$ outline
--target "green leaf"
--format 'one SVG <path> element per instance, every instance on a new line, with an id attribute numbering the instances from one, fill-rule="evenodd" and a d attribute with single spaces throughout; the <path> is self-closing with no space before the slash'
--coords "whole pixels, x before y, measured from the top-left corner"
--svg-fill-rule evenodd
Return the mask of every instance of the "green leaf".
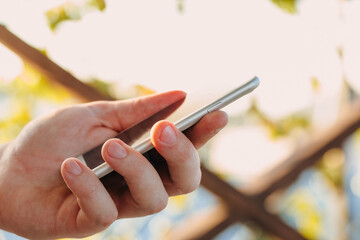
<path id="1" fill-rule="evenodd" d="M 31 108 L 28 103 L 21 101 L 14 101 L 11 109 L 12 109 L 13 112 L 8 118 L 0 120 L 0 143 L 8 142 L 9 141 L 14 139 L 19 134 L 22 129 L 31 119 Z"/>
<path id="2" fill-rule="evenodd" d="M 337 49 L 338 55 L 340 59 L 343 59 L 344 55 L 344 52 L 343 47 L 338 47 Z"/>
<path id="3" fill-rule="evenodd" d="M 65 3 L 61 5 L 50 9 L 45 13 L 50 27 L 54 32 L 60 23 L 66 21 L 73 20 L 71 21 L 79 20 L 86 14 L 94 10 L 103 11 L 106 7 L 105 0 L 88 0 L 81 4 L 76 3 L 76 1 L 70 1 Z"/>
<path id="4" fill-rule="evenodd" d="M 342 149 L 336 148 L 335 148 L 326 152 L 323 156 L 321 160 L 316 166 L 317 170 L 319 170 L 334 187 L 340 190 L 343 186 L 344 182 L 343 183 L 344 176 L 343 176 L 345 160 L 345 154 Z"/>
<path id="5" fill-rule="evenodd" d="M 177 0 L 178 3 L 177 6 L 179 12 L 182 13 L 184 12 L 184 0 Z"/>
<path id="6" fill-rule="evenodd" d="M 52 31 L 53 30 L 54 31 L 58 26 L 61 22 L 69 20 L 78 20 L 81 18 L 80 9 L 75 5 L 70 3 L 66 3 L 64 4 L 53 8 L 49 10 L 45 13 L 48 23 Z"/>
<path id="7" fill-rule="evenodd" d="M 106 4 L 104 0 L 88 0 L 86 4 L 89 6 L 91 6 L 101 11 L 102 11 L 106 8 Z"/>
<path id="8" fill-rule="evenodd" d="M 315 92 L 318 92 L 320 88 L 320 83 L 318 79 L 319 78 L 313 77 L 311 79 L 311 83 L 312 87 Z"/>
<path id="9" fill-rule="evenodd" d="M 44 75 L 38 71 L 28 63 L 24 62 L 24 67 L 23 72 L 20 77 L 14 80 L 13 83 L 19 85 L 15 89 L 19 89 L 20 84 L 21 85 L 25 95 L 32 95 L 35 97 L 41 98 L 48 101 L 58 102 L 63 102 L 71 98 L 70 92 L 63 87 L 57 84 L 50 80 Z"/>
<path id="10" fill-rule="evenodd" d="M 292 14 L 293 14 L 297 13 L 296 2 L 296 0 L 271 0 L 272 2 L 285 12 Z"/>
<path id="11" fill-rule="evenodd" d="M 360 130 L 359 128 L 356 132 L 355 130 L 354 137 L 355 144 L 360 145 Z"/>
<path id="12" fill-rule="evenodd" d="M 299 232 L 307 239 L 319 239 L 322 229 L 324 219 L 322 217 L 321 213 L 317 204 L 310 190 L 305 187 L 300 187 L 295 190 L 293 190 L 289 196 L 282 200 L 282 214 L 286 214 L 288 217 L 292 218 Z"/>
<path id="13" fill-rule="evenodd" d="M 48 79 L 46 76 L 42 74 L 29 64 L 26 62 L 24 62 L 23 69 L 22 73 L 11 82 L 7 83 L 0 84 L 0 92 L 4 93 L 10 96 L 16 96 L 16 98 L 25 102 L 31 102 L 30 98 L 31 99 L 39 99 L 52 102 L 57 103 L 63 102 L 69 100 L 72 96 L 70 92 L 66 89 L 58 84 Z"/>
<path id="14" fill-rule="evenodd" d="M 114 86 L 110 83 L 108 83 L 96 78 L 94 78 L 89 81 L 85 82 L 89 85 L 96 89 L 104 95 L 109 97 L 114 98 L 114 96 L 113 92 Z"/>
<path id="15" fill-rule="evenodd" d="M 287 136 L 297 129 L 305 129 L 309 127 L 310 123 L 309 116 L 305 113 L 296 113 L 290 114 L 280 119 L 275 120 L 270 118 L 260 110 L 254 101 L 248 111 L 248 115 L 254 117 L 262 125 L 268 130 L 271 137 L 275 139 L 283 136 Z"/>

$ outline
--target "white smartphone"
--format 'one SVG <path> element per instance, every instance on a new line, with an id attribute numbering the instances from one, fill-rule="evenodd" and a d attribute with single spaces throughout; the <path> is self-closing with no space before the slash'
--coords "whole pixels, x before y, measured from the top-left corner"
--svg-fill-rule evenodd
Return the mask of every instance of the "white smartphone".
<path id="1" fill-rule="evenodd" d="M 204 116 L 209 113 L 220 109 L 226 106 L 245 95 L 251 92 L 256 89 L 260 82 L 257 76 L 246 83 L 238 87 L 222 97 L 212 102 L 204 107 L 181 119 L 175 122 L 175 126 L 181 131 L 184 131 L 189 128 L 195 124 Z M 154 166 L 154 162 L 149 158 L 154 157 L 154 153 L 148 153 L 155 151 L 154 147 L 151 142 L 150 137 L 131 147 L 143 154 Z M 110 173 L 114 171 L 107 163 L 102 160 L 101 164 L 97 163 L 92 169 L 99 179 Z M 151 126 L 156 122 L 154 118 L 150 121 L 147 119 L 142 122 L 143 123 L 138 124 L 132 128 L 132 132 L 135 132 L 138 127 L 145 122 L 152 122 Z M 77 158 L 83 161 L 89 166 L 85 160 L 90 159 L 95 157 L 93 156 L 84 154 Z M 97 158 L 101 157 L 100 153 L 101 149 L 101 146 L 98 146 L 96 152 Z M 131 138 L 131 136 L 129 137 L 129 133 L 125 134 L 123 133 L 122 134 L 125 138 Z M 173 103 L 178 106 L 174 107 L 176 108 L 181 104 L 183 100 L 181 100 L 181 103 Z M 170 110 L 171 112 L 174 110 Z"/>

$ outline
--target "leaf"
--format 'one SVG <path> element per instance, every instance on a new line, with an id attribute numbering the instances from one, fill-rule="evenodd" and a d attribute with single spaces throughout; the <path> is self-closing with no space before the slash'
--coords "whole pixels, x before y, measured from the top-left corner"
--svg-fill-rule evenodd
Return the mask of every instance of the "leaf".
<path id="1" fill-rule="evenodd" d="M 48 23 L 52 31 L 53 30 L 54 31 L 58 26 L 61 22 L 69 20 L 78 20 L 81 18 L 80 9 L 75 5 L 69 2 L 49 10 L 45 13 Z"/>
<path id="2" fill-rule="evenodd" d="M 71 99 L 71 93 L 63 87 L 49 80 L 46 76 L 42 74 L 34 68 L 28 63 L 24 62 L 23 66 L 23 70 L 21 74 L 12 81 L 6 84 L 0 84 L 0 92 L 4 93 L 9 96 L 16 96 L 16 98 L 25 102 L 30 102 L 36 99 L 39 99 L 59 103 Z"/>
<path id="3" fill-rule="evenodd" d="M 335 148 L 326 152 L 323 156 L 321 160 L 316 166 L 317 168 L 326 178 L 334 187 L 340 190 L 344 185 L 343 178 L 344 180 L 343 172 L 344 174 L 345 154 L 342 149 Z"/>
<path id="4" fill-rule="evenodd" d="M 337 48 L 337 52 L 340 59 L 342 60 L 344 56 L 344 52 L 343 47 L 341 47 L 341 46 Z"/>
<path id="5" fill-rule="evenodd" d="M 23 72 L 18 79 L 14 79 L 14 84 L 18 84 L 16 88 L 19 88 L 19 85 L 22 85 L 23 95 L 30 95 L 55 102 L 62 102 L 72 97 L 68 90 L 61 86 L 51 81 L 44 75 L 39 72 L 29 64 L 25 62 L 24 64 L 24 68 Z"/>
<path id="6" fill-rule="evenodd" d="M 45 13 L 47 18 L 48 23 L 51 30 L 55 31 L 59 24 L 65 21 L 70 21 L 68 20 L 74 21 L 79 20 L 86 14 L 95 10 L 103 11 L 106 7 L 106 4 L 104 0 L 86 0 L 84 1 L 80 1 L 82 3 L 78 3 L 79 1 L 70 1 L 56 7 L 50 9 Z"/>
<path id="7" fill-rule="evenodd" d="M 114 98 L 112 90 L 113 89 L 113 85 L 96 78 L 94 78 L 87 82 L 87 84 L 93 87 L 99 91 L 103 94 L 109 97 L 110 97 Z"/>
<path id="8" fill-rule="evenodd" d="M 313 77 L 311 79 L 311 83 L 312 87 L 315 92 L 318 92 L 320 88 L 320 83 L 318 79 L 319 78 Z"/>
<path id="9" fill-rule="evenodd" d="M 297 13 L 296 2 L 296 0 L 271 0 L 272 2 L 285 12 L 290 13 L 288 14 L 293 14 Z"/>
<path id="10" fill-rule="evenodd" d="M 11 109 L 13 109 L 14 113 L 13 113 L 7 118 L 0 121 L 0 143 L 8 142 L 8 141 L 12 140 L 19 134 L 22 129 L 31 119 L 30 108 L 29 104 L 20 101 L 16 101 L 12 107 Z"/>
<path id="11" fill-rule="evenodd" d="M 286 197 L 284 202 L 282 203 L 285 211 L 283 213 L 295 219 L 296 226 L 301 234 L 308 239 L 319 239 L 321 231 L 323 224 L 323 220 L 317 204 L 314 197 L 308 189 L 304 187 L 301 187 L 292 192 L 290 196 Z"/>
<path id="12" fill-rule="evenodd" d="M 171 198 L 171 202 L 170 202 L 174 207 L 180 211 L 183 211 L 186 207 L 189 200 L 189 197 L 186 195 L 179 195 Z"/>
<path id="13" fill-rule="evenodd" d="M 179 12 L 182 13 L 184 12 L 184 0 L 177 0 L 178 3 L 177 6 Z"/>
<path id="14" fill-rule="evenodd" d="M 106 6 L 106 4 L 104 0 L 88 0 L 86 4 L 89 6 L 91 6 L 101 11 L 105 10 Z"/>
<path id="15" fill-rule="evenodd" d="M 355 131 L 354 135 L 354 139 L 355 143 L 356 144 L 360 145 L 360 129 L 356 130 L 358 131 Z"/>
<path id="16" fill-rule="evenodd" d="M 135 84 L 136 93 L 137 91 L 137 96 L 141 96 L 148 95 L 155 93 L 155 91 L 145 86 L 137 84 L 136 86 Z"/>
<path id="17" fill-rule="evenodd" d="M 290 135 L 295 129 L 307 129 L 310 125 L 310 121 L 308 116 L 304 113 L 295 113 L 287 115 L 287 116 L 277 120 L 274 120 L 270 118 L 260 110 L 254 101 L 248 111 L 248 116 L 254 118 L 268 130 L 271 137 L 275 139 L 279 137 L 286 136 Z"/>

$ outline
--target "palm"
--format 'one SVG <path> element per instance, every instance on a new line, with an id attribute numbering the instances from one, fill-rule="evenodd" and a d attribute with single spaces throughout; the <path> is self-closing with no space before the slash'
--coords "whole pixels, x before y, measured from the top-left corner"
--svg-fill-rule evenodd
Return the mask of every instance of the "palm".
<path id="1" fill-rule="evenodd" d="M 33 224 L 28 228 L 36 228 L 40 226 L 46 229 L 50 232 L 61 229 L 71 227 L 79 211 L 79 207 L 75 197 L 67 187 L 62 178 L 59 170 L 63 160 L 69 157 L 78 155 L 98 145 L 114 135 L 117 132 L 103 126 L 101 122 L 85 107 L 79 107 L 65 110 L 59 113 L 53 121 L 46 121 L 46 119 L 41 119 L 27 126 L 17 140 L 17 162 L 12 163 L 18 167 L 18 172 L 16 180 L 9 183 L 8 188 L 15 192 L 12 193 L 21 196 L 26 196 L 26 198 L 17 198 L 13 204 L 20 206 L 29 202 L 32 207 L 28 208 L 29 212 L 25 213 L 20 209 L 18 215 L 24 217 L 24 220 Z M 42 146 L 41 151 L 34 151 L 38 146 Z M 28 183 L 28 187 L 24 188 L 23 183 Z M 52 218 L 44 218 L 44 216 L 52 216 Z M 38 222 L 44 219 L 47 220 L 43 222 Z M 28 194 L 23 194 L 24 190 Z"/>

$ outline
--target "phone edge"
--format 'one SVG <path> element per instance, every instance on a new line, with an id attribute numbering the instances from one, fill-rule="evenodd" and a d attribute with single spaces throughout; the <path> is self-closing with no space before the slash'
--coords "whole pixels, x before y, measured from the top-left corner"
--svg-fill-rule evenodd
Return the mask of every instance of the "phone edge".
<path id="1" fill-rule="evenodd" d="M 175 126 L 181 131 L 183 131 L 192 126 L 208 113 L 218 110 L 226 106 L 244 96 L 250 93 L 254 90 L 259 86 L 260 82 L 259 78 L 256 76 L 249 81 L 228 93 L 223 96 L 200 109 L 186 116 L 175 122 Z M 105 162 L 91 170 L 96 174 L 99 179 L 113 171 L 115 171 Z M 133 148 L 142 154 L 150 150 L 154 147 L 151 142 L 151 138 L 149 137 L 144 140 L 135 146 Z"/>

